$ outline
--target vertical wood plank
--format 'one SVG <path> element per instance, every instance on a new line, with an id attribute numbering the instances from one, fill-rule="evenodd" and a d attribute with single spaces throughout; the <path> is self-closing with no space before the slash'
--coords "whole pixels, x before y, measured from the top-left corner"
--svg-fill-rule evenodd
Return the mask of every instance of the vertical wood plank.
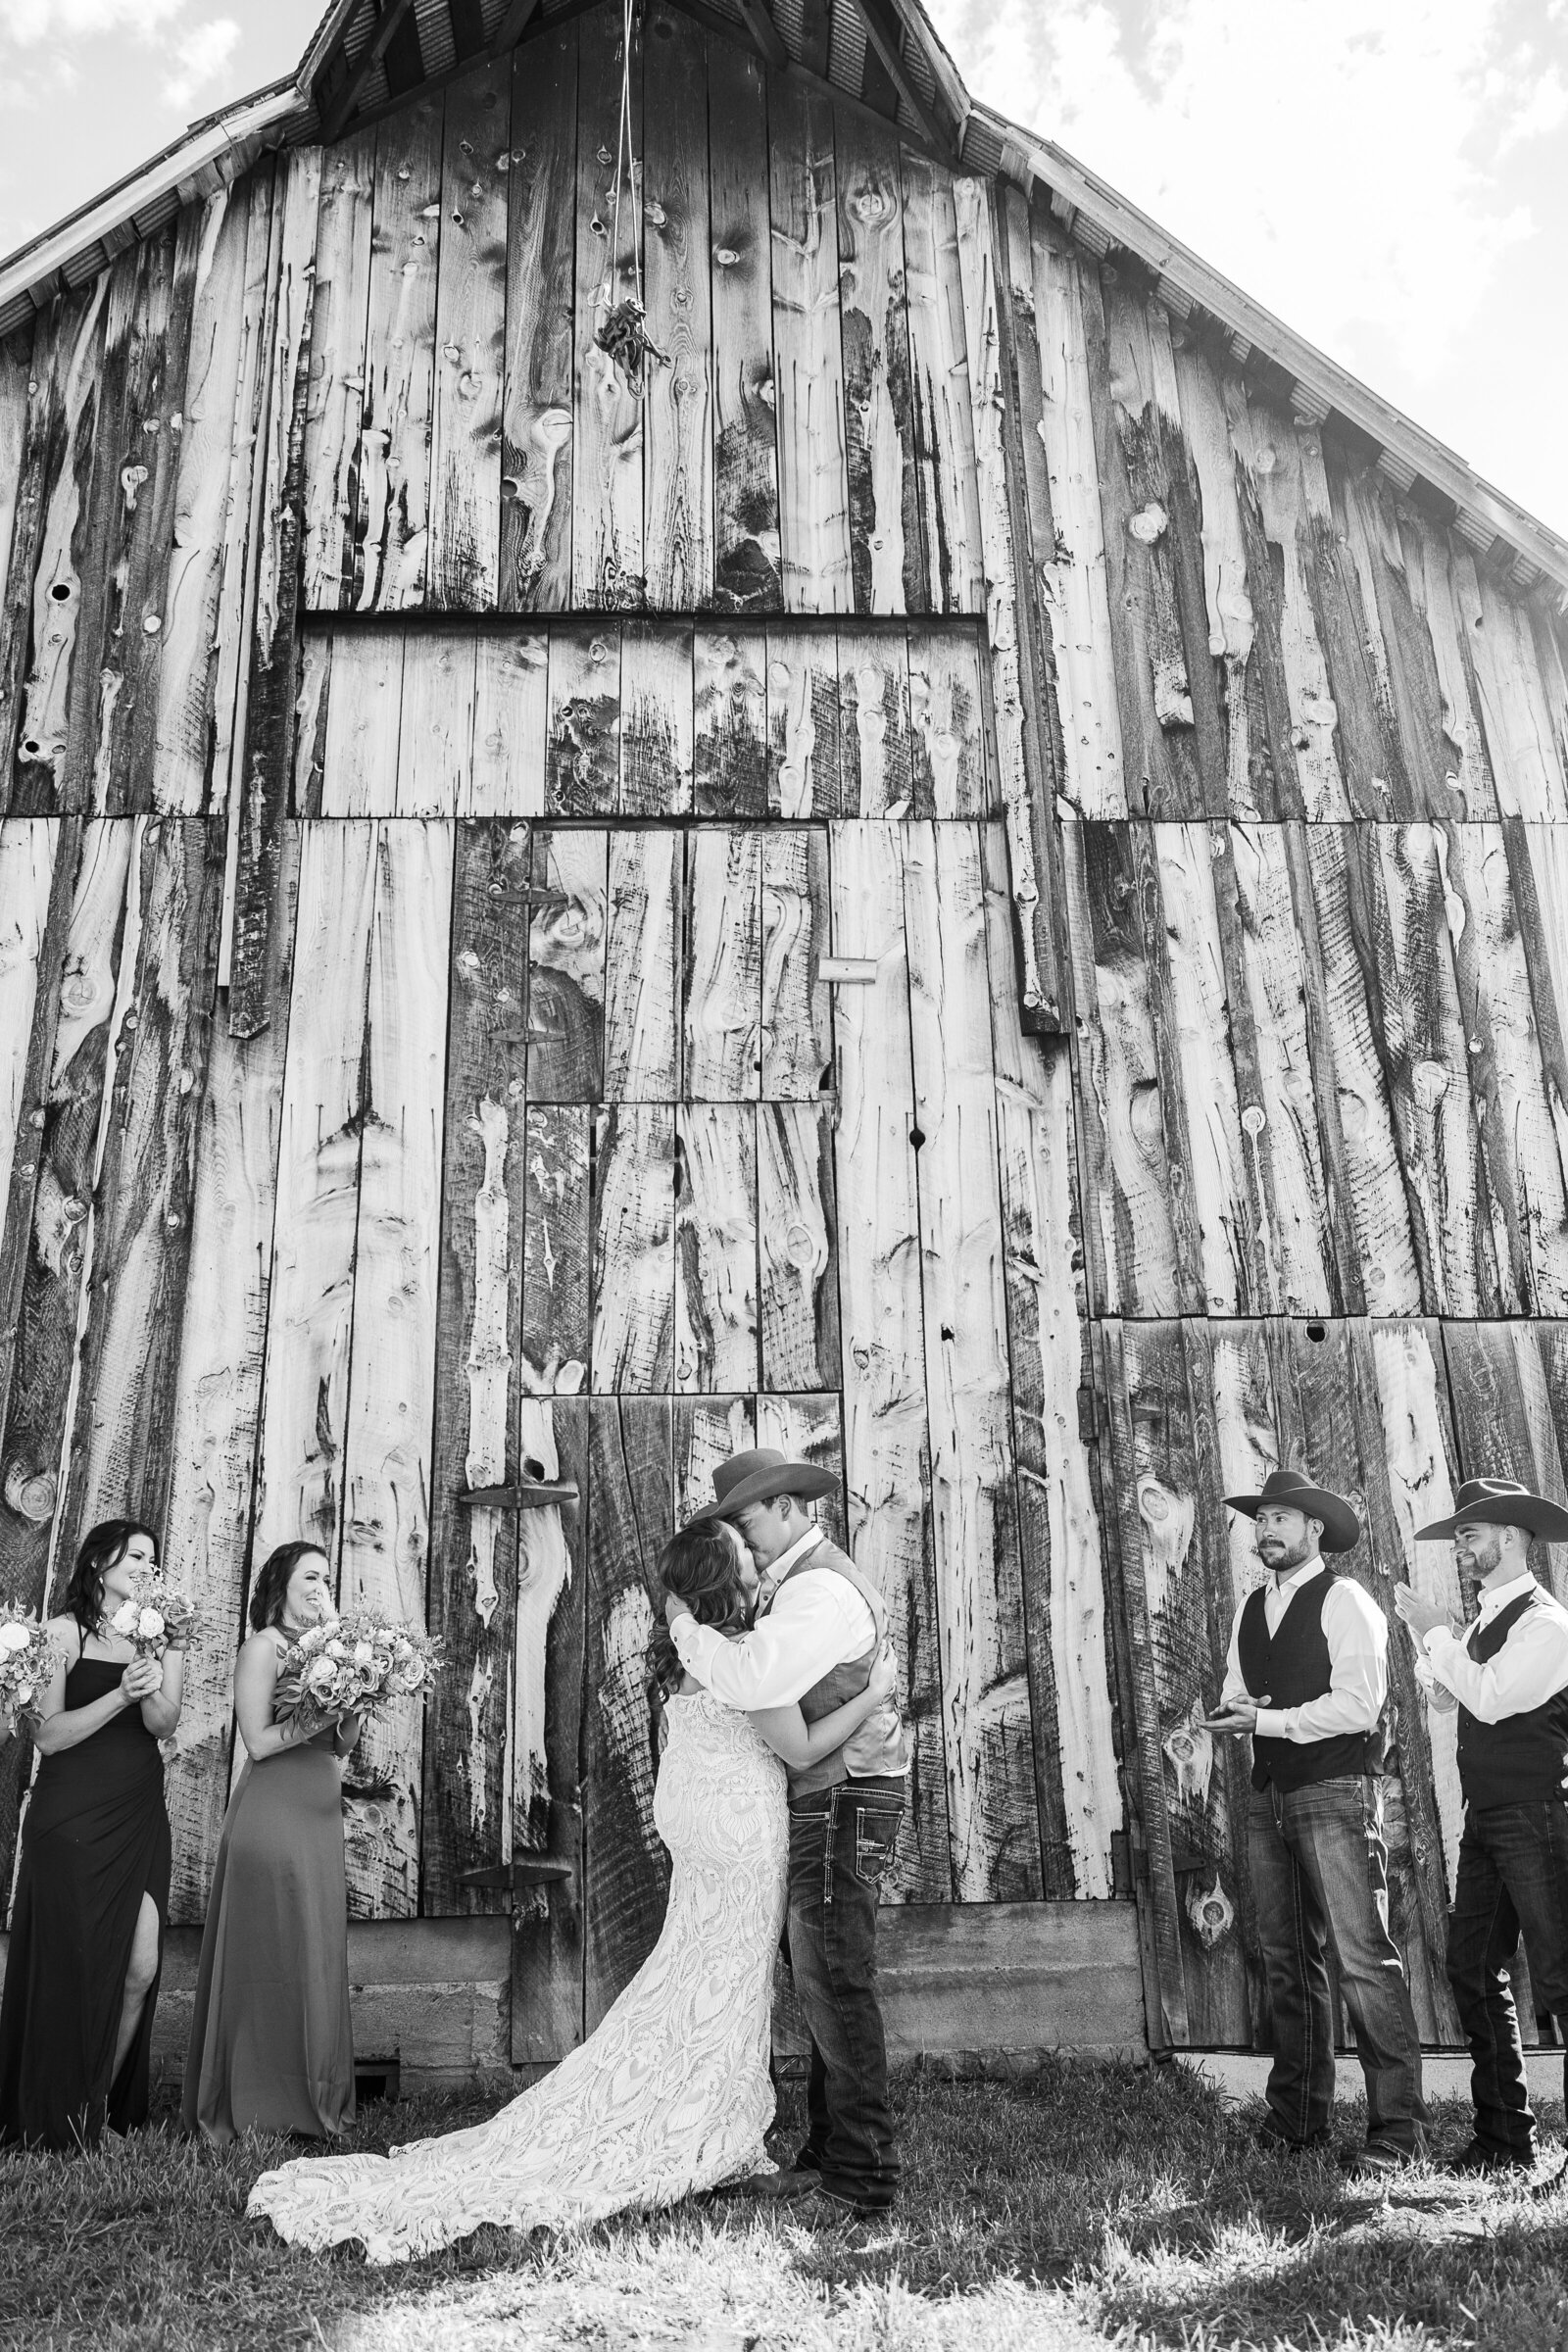
<path id="1" fill-rule="evenodd" d="M 323 159 L 313 309 L 311 380 L 304 444 L 305 524 L 302 569 L 306 608 L 319 612 L 353 607 L 357 601 L 355 512 L 366 379 L 367 334 L 372 261 L 372 219 L 376 143 L 373 129 L 335 142 Z"/>
<path id="2" fill-rule="evenodd" d="M 1499 808 L 1477 700 L 1476 678 L 1460 619 L 1449 559 L 1448 534 L 1402 506 L 1397 516 L 1405 555 L 1404 572 L 1412 602 L 1428 632 L 1437 673 L 1441 734 L 1448 811 L 1462 818 L 1495 818 Z"/>
<path id="3" fill-rule="evenodd" d="M 828 846 L 826 829 L 814 827 L 763 834 L 761 842 L 761 988 L 760 1091 L 762 1098 L 816 1101 L 832 1086 L 831 993 L 817 970 L 829 935 Z"/>
<path id="4" fill-rule="evenodd" d="M 403 636 L 402 707 L 396 764 L 391 776 L 382 779 L 376 814 L 452 818 L 457 815 L 472 767 L 475 645 L 466 633 L 410 629 Z"/>
<path id="5" fill-rule="evenodd" d="M 612 622 L 561 624 L 550 630 L 549 676 L 549 712 L 546 762 L 546 807 L 553 815 L 612 814 L 619 798 L 619 752 L 617 740 L 621 694 L 621 646 L 618 626 Z"/>
<path id="6" fill-rule="evenodd" d="M 701 827 L 687 835 L 682 1021 L 682 1094 L 687 1100 L 716 1102 L 757 1100 L 761 1064 L 761 858 L 760 833 L 751 827 Z"/>
<path id="7" fill-rule="evenodd" d="M 471 612 L 495 609 L 499 586 L 503 388 L 508 273 L 512 60 L 502 58 L 461 78 L 445 91 L 440 232 L 436 299 L 428 597 L 431 607 Z"/>
<path id="8" fill-rule="evenodd" d="M 1284 717 L 1284 684 L 1276 643 L 1260 647 L 1249 573 L 1249 534 L 1238 492 L 1236 468 L 1221 387 L 1213 364 L 1185 328 L 1170 329 L 1179 404 L 1180 428 L 1197 485 L 1208 655 L 1218 668 L 1220 687 L 1216 713 L 1222 732 L 1225 806 L 1234 819 L 1299 813 L 1294 789 L 1294 760 L 1287 752 L 1286 777 L 1276 778 L 1272 732 Z"/>
<path id="9" fill-rule="evenodd" d="M 617 209 L 615 183 L 622 88 L 623 37 L 607 22 L 599 36 L 582 44 L 578 57 L 573 356 L 572 561 L 570 604 L 579 609 L 629 610 L 645 602 L 644 501 L 644 402 L 620 366 L 596 340 L 612 309 L 634 294 L 634 244 L 643 184 L 621 185 Z M 632 157 L 643 154 L 641 34 L 634 28 L 629 74 Z"/>
<path id="10" fill-rule="evenodd" d="M 684 858 L 682 839 L 673 829 L 616 830 L 611 835 L 609 851 L 609 906 L 605 988 L 605 1098 L 610 1101 L 670 1102 L 677 1095 L 680 1053 L 678 1024 L 680 945 L 683 933 Z"/>
<path id="11" fill-rule="evenodd" d="M 908 645 L 905 635 L 847 627 L 839 631 L 841 801 L 846 813 L 863 817 L 902 818 L 911 813 L 914 790 L 910 737 Z"/>
<path id="12" fill-rule="evenodd" d="M 719 631 L 698 628 L 694 644 L 694 806 L 699 815 L 764 816 L 769 805 L 769 766 L 767 747 L 766 646 L 762 631 Z"/>
<path id="13" fill-rule="evenodd" d="M 913 1092 L 901 841 L 896 826 L 851 820 L 830 827 L 833 952 L 876 960 L 876 984 L 841 993 L 835 1026 L 841 1115 L 835 1152 L 844 1377 L 845 1461 L 851 1546 L 858 1564 L 886 1599 L 900 1660 L 900 1683 L 913 1742 L 908 1804 L 900 1838 L 900 1882 L 906 1900 L 947 1900 L 953 1896 L 944 1701 L 934 1567 L 915 1156 L 910 1137 Z"/>
<path id="14" fill-rule="evenodd" d="M 108 814 L 107 775 L 100 769 L 98 751 L 106 710 L 112 713 L 121 681 L 117 663 L 117 559 L 122 537 L 135 530 L 133 509 L 145 473 L 122 484 L 128 407 L 143 408 L 168 304 L 170 243 L 167 229 L 118 254 L 108 271 L 102 341 L 82 416 L 87 441 L 74 549 L 79 587 L 71 620 L 73 643 L 68 676 L 63 679 L 66 751 L 58 782 L 66 804 Z M 107 655 L 110 666 L 107 695 L 102 680 Z"/>
<path id="15" fill-rule="evenodd" d="M 1535 646 L 1528 622 L 1483 568 L 1455 551 L 1454 576 L 1475 670 L 1501 812 L 1541 821 L 1568 821 L 1568 785 L 1542 689 Z"/>
<path id="16" fill-rule="evenodd" d="M 527 1093 L 530 1103 L 550 1102 L 588 1102 L 599 1101 L 603 1090 L 605 1017 L 608 846 L 605 834 L 540 828 L 535 831 L 529 923 Z"/>
<path id="17" fill-rule="evenodd" d="M 328 700 L 319 812 L 325 816 L 368 816 L 388 813 L 394 808 L 400 767 L 406 648 L 409 642 L 402 631 L 376 629 L 345 633 L 333 640 L 332 686 Z"/>
<path id="18" fill-rule="evenodd" d="M 355 520 L 357 610 L 397 612 L 425 602 L 429 576 L 430 438 L 433 400 L 438 254 L 441 246 L 442 119 L 440 99 L 420 96 L 384 118 L 376 129 L 371 264 Z"/>
<path id="19" fill-rule="evenodd" d="M 1419 813 L 1419 800 L 1412 788 L 1395 720 L 1386 655 L 1375 608 L 1369 612 L 1354 555 L 1336 515 L 1319 428 L 1303 423 L 1293 438 L 1298 469 L 1294 488 L 1301 503 L 1301 530 L 1331 684 L 1342 763 L 1352 808 L 1362 815 L 1403 817 Z"/>
<path id="20" fill-rule="evenodd" d="M 849 528 L 833 111 L 827 94 L 775 74 L 768 88 L 773 330 L 777 419 L 783 608 L 793 613 L 833 613 L 852 610 L 853 592 Z"/>
<path id="21" fill-rule="evenodd" d="M 647 328 L 651 341 L 666 364 L 650 363 L 645 393 L 645 533 L 650 608 L 687 612 L 709 604 L 714 575 L 712 338 L 710 318 L 707 57 L 704 32 L 683 11 L 664 7 L 652 18 L 644 54 L 645 146 L 643 160 Z"/>
<path id="22" fill-rule="evenodd" d="M 501 1909 L 498 1895 L 462 1886 L 462 1874 L 493 1861 L 512 1800 L 506 1766 L 516 1711 L 508 1709 L 518 1589 L 519 1515 L 461 1502 L 464 1492 L 509 1483 L 517 1473 L 518 1364 L 525 1209 L 525 1039 L 518 1016 L 526 986 L 526 934 L 512 902 L 528 885 L 530 845 L 526 826 L 465 823 L 456 826 L 448 991 L 451 1013 L 442 1128 L 441 1225 L 429 1497 L 429 1628 L 446 1642 L 446 1664 L 426 1711 L 420 1886 L 425 1915 Z"/>
<path id="23" fill-rule="evenodd" d="M 472 768 L 458 808 L 461 815 L 533 816 L 544 813 L 548 716 L 547 637 L 542 633 L 500 638 L 484 634 L 476 639 Z"/>
<path id="24" fill-rule="evenodd" d="M 676 1108 L 674 1144 L 675 1183 L 672 1369 L 674 1390 L 684 1394 L 755 1393 L 759 1383 L 757 1112 L 751 1103 L 682 1103 Z"/>
<path id="25" fill-rule="evenodd" d="M 543 1105 L 535 1102 L 529 1108 L 526 1140 L 522 1321 L 522 1382 L 525 1395 L 576 1395 L 587 1387 L 592 1339 L 590 1169 L 592 1110 L 585 1104 Z"/>
<path id="26" fill-rule="evenodd" d="M 18 1141 L 28 1141 L 22 1122 L 30 1118 L 27 1078 L 40 982 L 47 1000 L 49 978 L 39 970 L 46 938 L 60 832 L 58 819 L 13 819 L 0 822 L 0 1201 L 9 1200 Z"/>
<path id="27" fill-rule="evenodd" d="M 692 808 L 694 761 L 694 641 L 692 628 L 681 623 L 629 621 L 623 625 L 620 705 L 620 810 L 630 816 L 685 813 Z"/>
<path id="28" fill-rule="evenodd" d="M 295 704 L 295 726 L 288 814 L 300 817 L 319 817 L 324 788 L 329 716 L 333 640 L 330 635 L 311 633 L 305 637 L 299 651 L 299 686 Z"/>
<path id="29" fill-rule="evenodd" d="M 912 430 L 924 578 L 918 609 L 947 613 L 984 612 L 986 593 L 957 225 L 951 173 L 907 147 L 902 153 Z"/>
<path id="30" fill-rule="evenodd" d="M 840 706 L 837 639 L 831 630 L 808 632 L 778 629 L 768 632 L 766 682 L 769 813 L 787 819 L 836 815 L 843 807 L 840 771 Z"/>
<path id="31" fill-rule="evenodd" d="M 753 1395 L 729 1396 L 682 1396 L 671 1399 L 673 1523 L 677 1528 L 685 1525 L 694 1512 L 713 1499 L 712 1471 L 733 1453 L 752 1448 L 757 1443 L 756 1415 L 758 1399 Z"/>
<path id="32" fill-rule="evenodd" d="M 1167 1104 L 1167 1136 L 1178 1119 L 1184 1131 L 1174 1149 L 1191 1189 L 1191 1209 L 1198 1253 L 1195 1288 L 1210 1313 L 1235 1314 L 1268 1303 L 1270 1269 L 1253 1212 L 1244 1166 L 1244 1140 L 1217 911 L 1209 828 L 1201 824 L 1152 825 L 1156 910 L 1149 934 L 1155 951 L 1156 1031 L 1181 1070 L 1180 1102 Z"/>
<path id="33" fill-rule="evenodd" d="M 1410 813 L 1443 818 L 1455 812 L 1446 777 L 1447 761 L 1442 732 L 1443 700 L 1432 640 L 1415 603 L 1391 494 L 1370 466 L 1351 467 L 1342 451 L 1326 452 L 1335 521 L 1353 564 L 1371 635 L 1375 686 L 1385 725 L 1397 737 L 1410 795 Z"/>
<path id="34" fill-rule="evenodd" d="M 859 613 L 920 612 L 929 609 L 916 489 L 899 141 L 891 126 L 884 132 L 864 116 L 836 111 L 836 156 L 844 389 L 854 611 Z"/>
<path id="35" fill-rule="evenodd" d="M 240 345 L 228 447 L 227 491 L 214 630 L 215 656 L 212 711 L 213 746 L 208 807 L 227 813 L 238 808 L 250 687 L 250 652 L 262 563 L 267 467 L 256 462 L 256 447 L 266 431 L 264 403 L 268 399 L 286 183 L 268 158 L 250 176 L 240 304 Z M 238 858 L 238 829 L 231 826 L 228 864 L 230 896 Z M 219 985 L 227 984 L 232 942 L 225 940 Z"/>
<path id="36" fill-rule="evenodd" d="M 508 270 L 499 605 L 504 612 L 565 610 L 572 602 L 573 372 L 574 366 L 577 68 L 577 26 L 570 23 L 514 52 L 509 194 Z"/>
<path id="37" fill-rule="evenodd" d="M 720 611 L 756 614 L 781 610 L 779 488 L 773 360 L 766 84 L 761 60 L 720 35 L 708 41 L 709 125 L 711 229 L 711 304 L 714 384 L 714 547 L 711 601 Z"/>
<path id="38" fill-rule="evenodd" d="M 814 1103 L 763 1102 L 758 1112 L 758 1183 L 759 1285 L 762 1389 L 781 1392 L 835 1390 L 841 1381 L 839 1288 L 832 1113 Z"/>
<path id="39" fill-rule="evenodd" d="M 18 328 L 0 342 L 0 677 L 6 672 L 5 634 L 5 588 L 17 519 L 26 445 L 34 328 Z M 0 761 L 0 773 L 8 762 Z"/>
<path id="40" fill-rule="evenodd" d="M 844 1503 L 844 1455 L 841 1405 L 837 1396 L 794 1394 L 781 1396 L 760 1395 L 756 1399 L 757 1443 L 830 1471 L 836 1476 L 837 1486 L 815 1504 L 815 1515 L 831 1541 L 843 1548 L 849 1547 Z M 906 1889 L 902 1885 L 890 1891 L 889 1900 L 906 1899 Z"/>
<path id="41" fill-rule="evenodd" d="M 0 607 L 0 809 L 11 808 L 18 789 L 15 759 L 29 668 L 34 581 L 48 503 L 52 458 L 61 434 L 60 404 L 63 377 L 57 370 L 57 352 L 68 311 L 65 302 L 57 302 L 35 316 L 30 345 L 23 361 L 25 389 L 24 423 L 15 478 L 6 490 L 8 562 Z"/>
<path id="42" fill-rule="evenodd" d="M 594 1148 L 592 1392 L 599 1396 L 618 1393 L 664 1394 L 671 1389 L 671 1340 L 674 1306 L 673 1218 L 676 1185 L 674 1110 L 668 1105 L 619 1105 L 607 1106 L 596 1119 Z"/>
<path id="43" fill-rule="evenodd" d="M 939 818 L 991 816 L 1004 813 L 989 761 L 979 641 L 967 632 L 915 625 L 908 636 L 912 791 L 914 805 Z"/>

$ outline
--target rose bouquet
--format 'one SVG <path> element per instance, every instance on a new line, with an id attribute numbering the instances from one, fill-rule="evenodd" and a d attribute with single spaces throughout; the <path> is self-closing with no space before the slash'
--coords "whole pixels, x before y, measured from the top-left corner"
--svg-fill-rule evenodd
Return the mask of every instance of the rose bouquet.
<path id="1" fill-rule="evenodd" d="M 364 1612 L 310 1627 L 283 1653 L 274 1693 L 274 1710 L 279 1721 L 295 1717 L 318 1729 L 341 1712 L 371 1715 L 404 1698 L 425 1694 L 441 1663 L 440 1644 L 418 1628 L 388 1623 Z"/>
<path id="2" fill-rule="evenodd" d="M 64 1661 L 63 1654 L 37 1620 L 24 1617 L 5 1604 L 0 1604 L 0 1707 L 15 1720 L 35 1719 L 43 1692 Z"/>
<path id="3" fill-rule="evenodd" d="M 133 1577 L 131 1595 L 107 1619 L 112 1632 L 132 1642 L 138 1656 L 162 1658 L 168 1648 L 186 1648 L 199 1619 L 195 1602 L 155 1572 L 138 1570 Z"/>

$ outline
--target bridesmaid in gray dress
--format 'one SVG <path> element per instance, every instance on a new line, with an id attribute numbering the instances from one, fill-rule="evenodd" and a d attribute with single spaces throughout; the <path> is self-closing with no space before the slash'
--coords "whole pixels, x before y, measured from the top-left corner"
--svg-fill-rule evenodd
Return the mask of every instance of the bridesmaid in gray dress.
<path id="1" fill-rule="evenodd" d="M 240 1651 L 235 1688 L 236 1717 L 247 1757 L 228 1806 L 208 1907 L 183 2089 L 183 2122 L 220 2144 L 250 2131 L 331 2138 L 355 2116 L 354 2068 L 348 1991 L 346 1895 L 339 1757 L 350 1752 L 359 1736 L 359 1718 L 349 1714 L 303 1740 L 296 1720 L 274 1721 L 274 1690 L 284 1650 L 308 1626 L 333 1614 L 330 1568 L 319 1548 L 294 1542 L 275 1549 L 261 1572 L 250 1603 L 251 1634 Z"/>

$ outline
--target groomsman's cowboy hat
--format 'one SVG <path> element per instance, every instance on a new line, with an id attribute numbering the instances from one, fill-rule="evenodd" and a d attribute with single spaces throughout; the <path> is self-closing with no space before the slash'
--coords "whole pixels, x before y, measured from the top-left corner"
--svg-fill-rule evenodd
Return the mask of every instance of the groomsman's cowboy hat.
<path id="1" fill-rule="evenodd" d="M 1461 1523 L 1476 1521 L 1520 1528 L 1533 1536 L 1553 1543 L 1568 1542 L 1568 1511 L 1511 1479 L 1474 1478 L 1461 1483 L 1452 1515 L 1415 1530 L 1416 1541 L 1451 1538 Z"/>
<path id="2" fill-rule="evenodd" d="M 1269 1473 L 1260 1492 L 1224 1496 L 1224 1504 L 1253 1519 L 1264 1504 L 1294 1509 L 1321 1522 L 1320 1549 L 1325 1552 L 1344 1552 L 1352 1548 L 1360 1537 L 1361 1523 L 1355 1510 L 1342 1496 L 1312 1484 L 1302 1472 L 1282 1467 Z"/>
<path id="3" fill-rule="evenodd" d="M 839 1483 L 835 1473 L 791 1458 L 770 1447 L 740 1452 L 716 1466 L 712 1478 L 715 1499 L 691 1514 L 693 1522 L 711 1517 L 729 1517 L 748 1506 L 787 1494 L 802 1499 L 817 1498 L 834 1492 Z"/>

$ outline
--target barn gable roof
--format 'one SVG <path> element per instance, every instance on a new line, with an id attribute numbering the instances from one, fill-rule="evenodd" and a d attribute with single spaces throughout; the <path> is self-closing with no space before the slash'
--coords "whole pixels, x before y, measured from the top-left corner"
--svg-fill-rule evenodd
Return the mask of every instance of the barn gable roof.
<path id="1" fill-rule="evenodd" d="M 1547 585 L 1558 608 L 1568 610 L 1568 541 L 1487 482 L 1457 455 L 1316 349 L 1053 142 L 972 99 L 918 0 L 672 0 L 703 23 L 755 48 L 776 69 L 817 81 L 893 121 L 906 137 L 970 172 L 1002 175 L 1048 198 L 1057 220 L 1094 254 L 1130 256 L 1177 317 L 1216 327 L 1239 362 L 1265 376 L 1268 388 L 1307 420 L 1349 426 L 1397 487 L 1425 500 L 1523 590 Z M 16 331 L 62 290 L 89 281 L 125 246 L 161 227 L 179 208 L 243 173 L 266 150 L 332 138 L 601 3 L 597 0 L 331 0 L 294 74 L 194 122 L 181 138 L 0 264 L 0 336 Z"/>

